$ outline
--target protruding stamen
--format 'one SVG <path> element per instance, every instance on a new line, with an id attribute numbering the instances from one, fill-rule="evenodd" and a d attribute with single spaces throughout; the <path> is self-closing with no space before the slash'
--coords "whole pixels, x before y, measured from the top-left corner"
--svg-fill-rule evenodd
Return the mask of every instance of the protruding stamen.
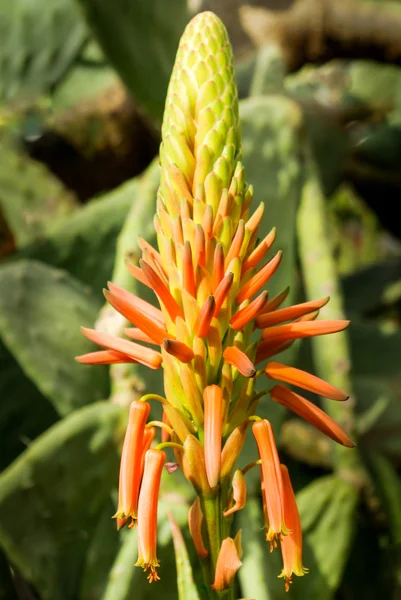
<path id="1" fill-rule="evenodd" d="M 272 259 L 257 273 L 241 288 L 236 298 L 236 302 L 240 304 L 245 300 L 250 298 L 261 289 L 276 271 L 281 261 L 282 253 L 280 250 L 273 259 Z"/>
<path id="2" fill-rule="evenodd" d="M 237 311 L 230 320 L 230 324 L 233 330 L 241 330 L 262 311 L 267 301 L 268 295 L 268 291 L 264 291 L 247 306 Z"/>
<path id="3" fill-rule="evenodd" d="M 244 376 L 250 378 L 255 377 L 256 373 L 255 367 L 251 361 L 244 352 L 242 352 L 239 348 L 235 346 L 231 346 L 226 348 L 223 353 L 223 357 L 226 362 L 236 367 L 239 372 Z"/>
<path id="4" fill-rule="evenodd" d="M 200 311 L 197 319 L 195 324 L 194 331 L 196 336 L 202 338 L 206 337 L 208 333 L 212 319 L 213 319 L 216 304 L 214 296 L 209 296 L 203 305 Z"/>
<path id="5" fill-rule="evenodd" d="M 329 437 L 340 444 L 349 447 L 354 447 L 355 444 L 336 422 L 323 411 L 312 403 L 284 386 L 276 385 L 271 392 L 271 399 L 281 404 L 294 412 L 299 416 L 309 422 Z"/>
<path id="6" fill-rule="evenodd" d="M 348 397 L 344 392 L 332 385 L 317 377 L 302 370 L 282 364 L 278 362 L 269 362 L 265 367 L 265 374 L 271 379 L 276 380 L 303 388 L 304 389 L 330 399 L 340 401 L 345 401 Z"/>
<path id="7" fill-rule="evenodd" d="M 185 344 L 177 340 L 165 339 L 163 342 L 163 348 L 170 354 L 174 356 L 183 363 L 187 363 L 191 362 L 194 357 L 194 353 L 191 348 L 190 348 Z"/>

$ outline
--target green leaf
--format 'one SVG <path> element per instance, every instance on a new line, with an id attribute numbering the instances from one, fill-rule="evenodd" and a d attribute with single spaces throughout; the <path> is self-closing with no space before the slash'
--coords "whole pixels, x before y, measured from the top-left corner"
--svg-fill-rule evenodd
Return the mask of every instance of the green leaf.
<path id="1" fill-rule="evenodd" d="M 52 403 L 60 415 L 64 415 L 72 410 L 90 402 L 106 397 L 108 393 L 107 369 L 100 368 L 94 369 L 84 367 L 74 361 L 74 356 L 90 351 L 93 347 L 82 335 L 79 329 L 80 325 L 90 325 L 94 322 L 99 308 L 98 299 L 93 299 L 84 286 L 65 272 L 35 261 L 22 260 L 4 265 L 0 268 L 0 336 L 6 346 L 35 385 Z"/>
<path id="2" fill-rule="evenodd" d="M 115 505 L 108 499 L 99 517 L 89 543 L 87 550 L 80 580 L 79 593 L 79 600 L 98 600 L 102 595 L 108 583 L 109 573 L 119 549 L 121 539 L 119 533 L 116 528 L 116 521 L 112 517 L 115 511 Z M 117 481 L 117 471 L 115 474 Z"/>
<path id="3" fill-rule="evenodd" d="M 383 261 L 359 270 L 343 278 L 341 283 L 343 291 L 345 306 L 347 313 L 365 313 L 376 310 L 381 306 L 391 303 L 392 298 L 389 293 L 393 284 L 401 280 L 401 261 L 398 257 L 394 259 Z"/>
<path id="4" fill-rule="evenodd" d="M 295 223 L 296 211 L 300 197 L 302 181 L 302 169 L 299 157 L 301 149 L 300 134 L 302 123 L 302 115 L 296 103 L 284 97 L 255 97 L 240 101 L 240 112 L 243 134 L 243 160 L 246 170 L 247 181 L 253 185 L 255 191 L 254 198 L 254 209 L 261 202 L 265 202 L 265 210 L 260 229 L 260 235 L 265 236 L 273 226 L 277 227 L 277 237 L 274 248 L 283 250 L 283 259 L 279 269 L 269 284 L 269 291 L 272 296 L 294 282 L 295 268 Z"/>
<path id="5" fill-rule="evenodd" d="M 115 257 L 116 241 L 132 204 L 139 201 L 140 197 L 138 178 L 134 178 L 111 192 L 89 203 L 69 217 L 55 224 L 44 240 L 28 247 L 21 251 L 20 256 L 37 259 L 66 270 L 73 276 L 90 285 L 96 294 L 97 301 L 101 302 L 101 291 L 112 274 Z M 132 241 L 136 245 L 136 238 Z"/>
<path id="6" fill-rule="evenodd" d="M 401 546 L 401 484 L 399 476 L 390 461 L 385 457 L 377 453 L 368 453 L 366 456 L 367 464 L 373 478 L 375 488 L 380 498 L 388 520 L 388 525 L 391 537 L 394 545 Z"/>
<path id="7" fill-rule="evenodd" d="M 0 405 L 0 472 L 10 463 L 39 435 L 59 419 L 58 415 L 51 403 L 42 395 L 29 378 L 26 377 L 21 368 L 0 340 L 0 397 L 2 401 Z"/>
<path id="8" fill-rule="evenodd" d="M 304 557 L 304 565 L 309 568 L 309 573 L 302 577 L 293 577 L 293 583 L 291 587 L 291 598 L 302 600 L 317 600 L 333 598 L 335 592 L 340 584 L 353 539 L 358 493 L 353 485 L 334 476 L 328 476 L 317 479 L 297 493 L 297 500 L 303 531 Z M 282 579 L 278 578 L 282 568 L 282 562 L 279 549 L 270 554 L 268 544 L 264 541 L 263 518 L 260 502 L 253 500 L 249 512 L 241 511 L 240 522 L 243 532 L 244 559 L 242 568 L 239 572 L 243 595 L 260 600 L 283 600 L 287 598 Z"/>
<path id="9" fill-rule="evenodd" d="M 177 570 L 177 576 L 178 596 L 179 600 L 199 600 L 199 596 L 192 574 L 192 569 L 183 537 L 179 527 L 171 516 L 170 520 L 174 545 Z"/>
<path id="10" fill-rule="evenodd" d="M 116 432 L 121 412 L 120 407 L 103 401 L 79 410 L 52 427 L 32 444 L 0 477 L 0 533 L 1 544 L 9 559 L 28 581 L 32 582 L 43 600 L 76 600 L 78 581 L 81 572 L 83 559 L 93 530 L 116 478 L 118 466 L 118 454 L 116 448 L 121 436 Z"/>
<path id="11" fill-rule="evenodd" d="M 0 135 L 0 202 L 7 222 L 14 236 L 17 246 L 21 247 L 43 236 L 56 218 L 68 215 L 76 206 L 76 201 L 72 194 L 65 189 L 58 179 L 43 166 L 20 152 L 7 140 L 5 135 Z"/>
<path id="12" fill-rule="evenodd" d="M 115 0 L 112 5 L 101 0 L 79 0 L 94 31 L 110 63 L 116 68 L 123 80 L 134 96 L 152 118 L 161 120 L 164 108 L 167 88 L 179 40 L 187 21 L 186 0 L 170 0 L 167 11 L 165 0 Z"/>
<path id="13" fill-rule="evenodd" d="M 23 97 L 46 90 L 57 83 L 77 56 L 87 36 L 87 30 L 74 3 L 67 0 L 52 0 L 51 4 L 44 0 L 3 0 L 0 4 L 0 37 L 2 41 L 0 51 L 0 101 L 9 101 L 18 96 Z"/>

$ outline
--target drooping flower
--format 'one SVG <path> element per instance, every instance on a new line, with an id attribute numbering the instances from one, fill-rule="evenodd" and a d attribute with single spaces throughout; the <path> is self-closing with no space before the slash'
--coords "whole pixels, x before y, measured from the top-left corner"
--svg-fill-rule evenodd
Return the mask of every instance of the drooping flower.
<path id="1" fill-rule="evenodd" d="M 145 571 L 149 569 L 148 580 L 150 582 L 158 580 L 157 568 L 159 565 L 156 552 L 157 540 L 157 525 L 158 499 L 162 470 L 166 460 L 166 456 L 163 451 L 155 449 L 150 449 L 146 452 L 145 459 L 143 479 L 139 498 L 138 513 L 138 559 L 135 566 L 141 566 Z"/>
<path id="2" fill-rule="evenodd" d="M 281 550 L 284 564 L 282 572 L 279 576 L 285 578 L 285 589 L 289 592 L 289 586 L 292 581 L 292 574 L 299 576 L 305 575 L 309 570 L 303 566 L 302 557 L 302 533 L 299 514 L 294 494 L 288 472 L 287 466 L 281 465 L 281 469 L 283 485 L 283 497 L 284 513 L 290 532 L 281 538 Z"/>

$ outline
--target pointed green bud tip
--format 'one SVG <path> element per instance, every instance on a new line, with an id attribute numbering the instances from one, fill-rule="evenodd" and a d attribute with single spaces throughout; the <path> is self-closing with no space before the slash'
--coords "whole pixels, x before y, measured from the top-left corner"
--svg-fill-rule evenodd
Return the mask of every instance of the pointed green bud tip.
<path id="1" fill-rule="evenodd" d="M 224 161 L 218 161 L 216 176 L 221 180 L 223 188 L 228 186 L 240 155 L 241 138 L 238 111 L 238 97 L 234 71 L 232 50 L 226 29 L 220 19 L 212 12 L 203 12 L 194 17 L 187 26 L 181 38 L 167 94 L 162 131 L 161 163 L 162 169 L 162 180 L 168 180 L 167 168 L 169 164 L 176 164 L 185 177 L 189 192 L 194 196 L 207 177 L 213 170 L 214 163 L 223 155 Z"/>

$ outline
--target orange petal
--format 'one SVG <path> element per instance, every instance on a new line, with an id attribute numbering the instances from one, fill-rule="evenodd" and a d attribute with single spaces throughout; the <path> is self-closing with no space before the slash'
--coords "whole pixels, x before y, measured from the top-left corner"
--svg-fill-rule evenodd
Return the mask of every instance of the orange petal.
<path id="1" fill-rule="evenodd" d="M 131 517 L 137 519 L 138 497 L 142 473 L 141 466 L 144 434 L 146 421 L 150 411 L 150 406 L 147 402 L 133 401 L 130 406 L 129 418 L 124 440 L 120 464 L 119 485 L 119 495 L 118 508 L 115 516 L 122 518 Z"/>
<path id="2" fill-rule="evenodd" d="M 269 362 L 265 367 L 265 374 L 271 379 L 294 385 L 328 398 L 339 401 L 343 401 L 347 400 L 348 396 L 334 386 L 317 377 L 302 370 L 292 367 L 290 367 L 278 362 Z"/>
<path id="3" fill-rule="evenodd" d="M 276 236 L 276 228 L 274 227 L 270 232 L 260 243 L 249 255 L 244 261 L 242 267 L 242 275 L 250 269 L 256 267 L 264 257 L 273 244 Z"/>
<path id="4" fill-rule="evenodd" d="M 265 419 L 254 422 L 252 429 L 256 441 L 261 462 L 262 477 L 264 484 L 264 498 L 268 519 L 268 530 L 266 536 L 267 540 L 273 542 L 274 539 L 280 537 L 288 533 L 287 525 L 284 518 L 283 503 L 283 485 L 279 459 L 272 429 L 270 422 Z"/>
<path id="5" fill-rule="evenodd" d="M 280 251 L 244 285 L 242 287 L 237 295 L 236 301 L 239 305 L 245 300 L 250 298 L 261 289 L 276 271 L 281 261 L 282 256 L 282 252 Z"/>
<path id="6" fill-rule="evenodd" d="M 142 477 L 144 469 L 145 454 L 150 447 L 152 442 L 155 437 L 156 433 L 156 427 L 152 426 L 146 426 L 144 430 L 143 437 L 142 449 L 141 466 L 141 477 Z"/>
<path id="7" fill-rule="evenodd" d="M 194 264 L 200 266 L 205 267 L 206 259 L 206 247 L 205 234 L 202 226 L 199 223 L 196 227 L 195 245 L 194 258 Z"/>
<path id="8" fill-rule="evenodd" d="M 245 224 L 243 219 L 240 219 L 236 232 L 233 238 L 226 257 L 225 260 L 225 270 L 228 266 L 230 264 L 231 260 L 239 256 L 239 254 L 244 239 L 245 231 Z"/>
<path id="9" fill-rule="evenodd" d="M 213 287 L 215 290 L 220 283 L 224 276 L 225 269 L 224 268 L 224 253 L 222 245 L 218 243 L 215 248 L 213 264 Z"/>
<path id="10" fill-rule="evenodd" d="M 150 244 L 144 239 L 142 237 L 138 236 L 138 244 L 142 251 L 147 250 L 147 251 L 154 261 L 158 263 L 159 267 L 161 268 L 165 275 L 167 275 L 166 274 L 163 267 L 163 262 L 160 253 Z"/>
<path id="11" fill-rule="evenodd" d="M 271 326 L 301 317 L 321 308 L 329 301 L 329 297 L 319 300 L 307 302 L 289 307 L 259 315 L 256 321 L 257 327 L 262 328 Z"/>
<path id="12" fill-rule="evenodd" d="M 241 374 L 246 377 L 250 378 L 255 377 L 256 373 L 255 367 L 247 355 L 238 348 L 234 346 L 230 346 L 224 350 L 223 357 L 226 361 L 228 363 L 236 367 Z"/>
<path id="13" fill-rule="evenodd" d="M 204 544 L 202 534 L 202 527 L 203 515 L 201 509 L 199 497 L 197 496 L 194 502 L 189 510 L 188 516 L 188 520 L 190 533 L 194 543 L 195 549 L 198 555 L 202 558 L 208 557 L 208 552 Z"/>
<path id="14" fill-rule="evenodd" d="M 168 288 L 157 273 L 146 262 L 141 260 L 140 263 L 142 269 L 154 292 L 159 296 L 174 323 L 177 316 L 184 318 L 184 315 L 182 310 Z"/>
<path id="15" fill-rule="evenodd" d="M 144 314 L 138 309 L 124 299 L 116 297 L 107 290 L 104 290 L 105 297 L 112 306 L 132 323 L 138 327 L 157 344 L 161 345 L 164 339 L 171 336 L 166 330 L 158 325 L 151 319 Z"/>
<path id="16" fill-rule="evenodd" d="M 200 311 L 195 324 L 194 329 L 195 335 L 200 338 L 204 338 L 207 336 L 210 326 L 212 320 L 214 315 L 216 303 L 214 296 L 209 296 L 203 305 Z"/>
<path id="17" fill-rule="evenodd" d="M 196 297 L 196 293 L 194 271 L 192 256 L 191 246 L 189 241 L 186 241 L 184 245 L 183 258 L 183 272 L 182 276 L 183 280 L 183 286 L 186 291 L 194 297 Z"/>
<path id="18" fill-rule="evenodd" d="M 294 339 L 301 338 L 310 337 L 318 335 L 323 335 L 342 331 L 348 327 L 351 321 L 346 320 L 321 320 L 317 321 L 292 323 L 270 327 L 262 330 L 262 338 L 272 341 L 278 341 L 283 342 Z"/>
<path id="19" fill-rule="evenodd" d="M 230 272 L 225 276 L 223 278 L 220 283 L 217 287 L 214 293 L 215 302 L 216 302 L 214 314 L 215 317 L 218 317 L 222 306 L 224 302 L 227 297 L 232 285 L 234 278 L 234 274 Z"/>
<path id="20" fill-rule="evenodd" d="M 260 204 L 253 214 L 246 223 L 246 228 L 252 232 L 256 231 L 260 223 L 264 213 L 264 204 L 262 201 Z"/>
<path id="21" fill-rule="evenodd" d="M 275 385 L 271 392 L 271 399 L 281 404 L 301 417 L 310 423 L 329 437 L 340 444 L 349 447 L 354 447 L 355 443 L 350 438 L 337 423 L 322 410 L 306 399 L 285 387 L 280 385 Z"/>
<path id="22" fill-rule="evenodd" d="M 245 443 L 247 431 L 249 426 L 249 422 L 247 420 L 233 430 L 224 445 L 221 458 L 221 480 L 231 476 L 232 471 Z"/>
<path id="23" fill-rule="evenodd" d="M 250 321 L 256 317 L 263 308 L 267 301 L 268 295 L 268 291 L 263 291 L 262 293 L 245 307 L 237 311 L 230 320 L 230 324 L 233 330 L 238 330 L 243 329 Z"/>
<path id="24" fill-rule="evenodd" d="M 238 555 L 238 551 L 235 542 L 232 538 L 228 537 L 223 540 L 217 561 L 214 582 L 211 587 L 215 590 L 220 591 L 224 590 L 230 587 L 239 568 L 241 567 L 242 563 Z"/>
<path id="25" fill-rule="evenodd" d="M 163 343 L 164 349 L 170 354 L 174 356 L 182 362 L 187 363 L 191 362 L 194 357 L 194 353 L 191 348 L 188 347 L 185 343 L 175 340 L 169 339 L 165 339 Z"/>
<path id="26" fill-rule="evenodd" d="M 150 344 L 155 344 L 155 341 L 145 334 L 141 329 L 137 328 L 126 328 L 125 330 L 124 328 L 124 333 L 129 337 L 134 340 L 139 341 Z"/>
<path id="27" fill-rule="evenodd" d="M 202 445 L 194 435 L 190 434 L 186 438 L 183 445 L 184 451 L 182 459 L 182 467 L 185 477 L 193 486 L 199 495 L 202 494 L 210 494 L 210 488 L 206 471 L 204 453 L 204 449 Z"/>
<path id="28" fill-rule="evenodd" d="M 126 263 L 127 268 L 130 273 L 135 279 L 143 284 L 148 287 L 151 288 L 151 287 L 146 277 L 141 268 L 129 262 Z"/>
<path id="29" fill-rule="evenodd" d="M 108 287 L 111 293 L 117 298 L 127 302 L 151 319 L 160 327 L 165 328 L 165 320 L 163 314 L 160 309 L 157 308 L 148 302 L 111 282 L 108 282 Z"/>
<path id="30" fill-rule="evenodd" d="M 161 366 L 162 358 L 161 354 L 151 349 L 127 340 L 115 337 L 109 334 L 82 327 L 81 330 L 85 336 L 96 344 L 127 355 L 131 358 L 140 363 L 153 369 L 157 369 Z"/>
<path id="31" fill-rule="evenodd" d="M 204 405 L 204 443 L 205 463 L 207 476 L 210 487 L 215 487 L 218 483 L 220 475 L 221 458 L 222 422 L 223 396 L 221 388 L 216 385 L 212 385 L 205 388 L 203 393 Z"/>
<path id="32" fill-rule="evenodd" d="M 291 531 L 288 535 L 282 537 L 280 546 L 283 558 L 284 567 L 279 577 L 285 577 L 285 590 L 289 592 L 289 586 L 292 581 L 292 575 L 302 576 L 309 571 L 302 565 L 302 533 L 300 519 L 295 497 L 292 487 L 287 468 L 281 464 L 281 469 L 283 485 L 283 496 L 285 519 L 288 526 Z"/>
<path id="33" fill-rule="evenodd" d="M 290 347 L 294 342 L 294 340 L 292 340 L 285 342 L 265 340 L 258 345 L 255 358 L 255 364 L 258 364 L 263 361 L 271 357 L 284 351 Z"/>
<path id="34" fill-rule="evenodd" d="M 246 503 L 247 492 L 246 487 L 245 479 L 243 474 L 241 470 L 237 469 L 234 474 L 233 481 L 232 480 L 234 505 L 230 508 L 223 512 L 224 517 L 227 517 L 238 511 L 243 509 Z"/>
<path id="35" fill-rule="evenodd" d="M 211 205 L 207 205 L 205 211 L 203 222 L 203 227 L 205 234 L 206 240 L 207 240 L 211 239 L 213 230 L 213 209 Z"/>
<path id="36" fill-rule="evenodd" d="M 80 356 L 74 357 L 76 361 L 82 364 L 93 365 L 102 365 L 115 364 L 130 363 L 134 363 L 139 362 L 135 359 L 134 359 L 123 353 L 110 350 L 103 350 L 105 351 L 100 351 L 88 353 Z"/>
<path id="37" fill-rule="evenodd" d="M 287 297 L 289 293 L 290 289 L 289 286 L 282 291 L 271 299 L 265 306 L 263 312 L 263 314 L 274 310 L 280 306 L 285 300 Z"/>
<path id="38" fill-rule="evenodd" d="M 149 582 L 158 581 L 159 577 L 156 570 L 159 565 L 156 552 L 157 550 L 157 527 L 158 497 L 162 472 L 167 457 L 163 451 L 154 449 L 150 449 L 146 452 L 144 471 L 139 498 L 138 509 L 138 559 L 135 565 L 143 567 L 144 570 L 151 569 L 148 578 Z"/>

